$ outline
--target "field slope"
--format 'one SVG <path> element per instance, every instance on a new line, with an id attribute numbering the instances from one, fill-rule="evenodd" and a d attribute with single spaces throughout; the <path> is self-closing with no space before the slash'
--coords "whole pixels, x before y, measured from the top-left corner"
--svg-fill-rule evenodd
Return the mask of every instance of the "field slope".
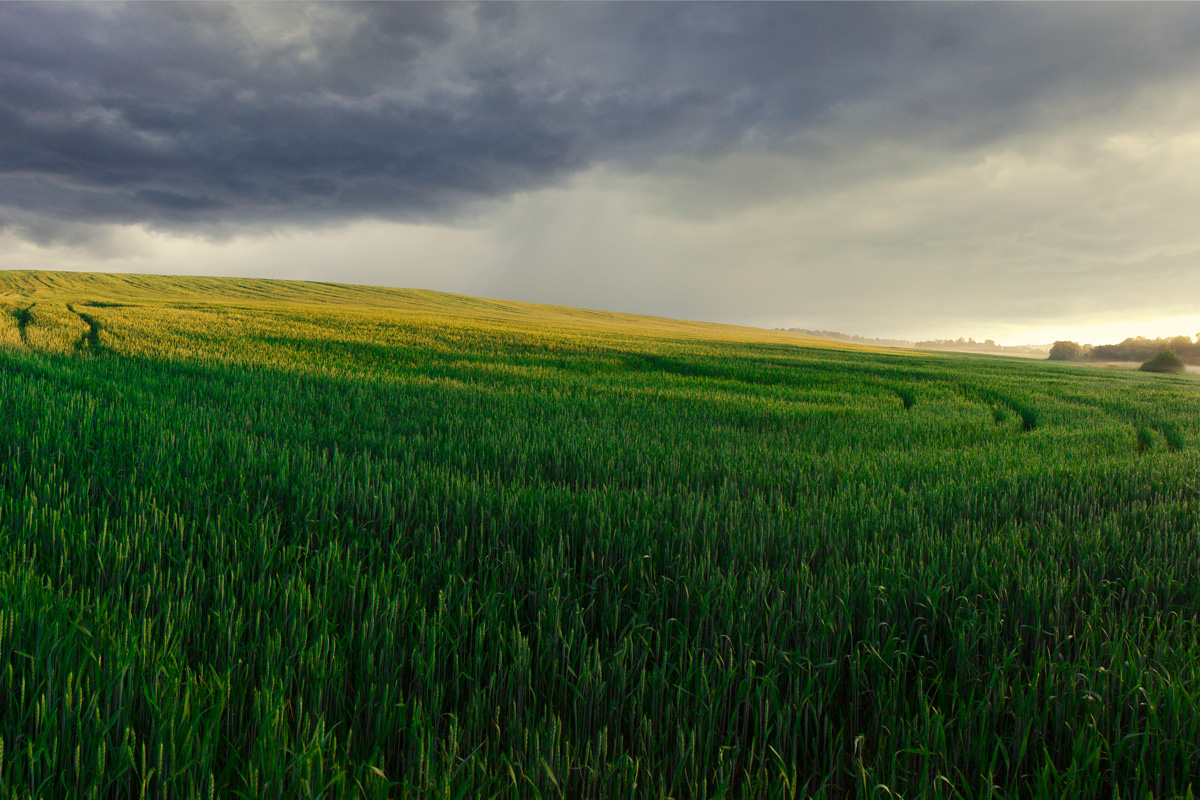
<path id="1" fill-rule="evenodd" d="M 1102 372 L 1040 362 L 854 349 L 790 334 L 397 289 L 234 279 L 0 272 L 0 797 L 1121 797 L 1182 796 L 1200 779 L 1200 386 L 1195 377 Z"/>

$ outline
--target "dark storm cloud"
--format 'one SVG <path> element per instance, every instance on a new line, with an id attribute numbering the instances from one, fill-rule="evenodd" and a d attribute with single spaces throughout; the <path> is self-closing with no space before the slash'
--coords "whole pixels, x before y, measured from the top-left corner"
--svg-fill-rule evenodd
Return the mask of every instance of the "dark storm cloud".
<path id="1" fill-rule="evenodd" d="M 415 4 L 36 4 L 0 4 L 0 223 L 42 240 L 55 223 L 140 223 L 178 229 L 321 222 L 365 217 L 422 219 L 451 217 L 473 201 L 544 187 L 599 162 L 649 172 L 666 157 L 700 158 L 748 149 L 785 152 L 841 164 L 848 149 L 898 145 L 933 158 L 1127 109 L 1145 88 L 1191 78 L 1197 70 L 1200 8 L 1185 5 L 819 4 Z"/>

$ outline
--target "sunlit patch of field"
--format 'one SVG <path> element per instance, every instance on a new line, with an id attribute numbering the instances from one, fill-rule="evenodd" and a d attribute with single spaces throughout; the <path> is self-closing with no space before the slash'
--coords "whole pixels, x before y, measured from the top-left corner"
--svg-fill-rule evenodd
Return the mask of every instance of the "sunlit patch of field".
<path id="1" fill-rule="evenodd" d="M 411 291 L 292 282 L 53 273 L 0 273 L 0 797 L 1071 797 L 1183 795 L 1200 776 L 1200 463 L 1197 379 L 998 358 L 874 351 L 784 333 Z"/>

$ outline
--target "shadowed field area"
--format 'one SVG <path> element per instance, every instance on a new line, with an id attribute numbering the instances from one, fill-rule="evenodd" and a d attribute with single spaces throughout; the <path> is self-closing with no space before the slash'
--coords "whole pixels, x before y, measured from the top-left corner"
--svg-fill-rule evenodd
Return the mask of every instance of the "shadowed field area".
<path id="1" fill-rule="evenodd" d="M 1200 505 L 1200 386 L 1194 376 L 1094 370 L 1023 360 L 853 349 L 782 333 L 412 291 L 291 282 L 0 272 L 0 794 L 4 797 L 1098 797 L 1184 794 L 1200 775 Z"/>

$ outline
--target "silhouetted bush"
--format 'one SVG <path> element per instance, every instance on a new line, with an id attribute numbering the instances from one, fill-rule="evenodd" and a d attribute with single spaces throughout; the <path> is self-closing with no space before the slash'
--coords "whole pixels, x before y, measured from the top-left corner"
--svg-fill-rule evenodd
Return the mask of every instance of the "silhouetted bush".
<path id="1" fill-rule="evenodd" d="M 1141 365 L 1140 370 L 1148 372 L 1177 373 L 1185 371 L 1185 366 L 1181 359 L 1170 349 L 1162 349 L 1154 357 Z"/>

